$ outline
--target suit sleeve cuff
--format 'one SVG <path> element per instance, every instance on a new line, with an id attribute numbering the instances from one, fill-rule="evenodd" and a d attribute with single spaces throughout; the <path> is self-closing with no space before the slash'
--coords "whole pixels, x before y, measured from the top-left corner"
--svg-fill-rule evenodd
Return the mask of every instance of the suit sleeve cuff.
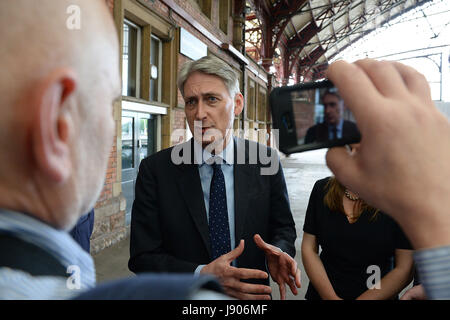
<path id="1" fill-rule="evenodd" d="M 204 267 L 207 265 L 198 265 L 194 272 L 195 275 L 200 275 L 200 273 L 203 268 Z"/>

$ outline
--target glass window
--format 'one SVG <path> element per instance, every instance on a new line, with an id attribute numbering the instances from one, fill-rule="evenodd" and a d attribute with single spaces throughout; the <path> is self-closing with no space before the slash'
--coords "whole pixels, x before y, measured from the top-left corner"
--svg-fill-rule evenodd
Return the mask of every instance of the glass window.
<path id="1" fill-rule="evenodd" d="M 151 38 L 150 55 L 150 63 L 151 67 L 150 74 L 150 101 L 161 101 L 161 82 L 162 76 L 161 78 L 162 66 L 162 44 L 160 39 L 152 34 Z"/>
<path id="2" fill-rule="evenodd" d="M 123 45 L 122 78 L 122 95 L 127 96 L 135 97 L 139 97 L 139 53 L 140 29 L 136 26 L 130 22 L 126 21 L 123 26 Z"/>
<path id="3" fill-rule="evenodd" d="M 247 100 L 247 118 L 250 120 L 255 120 L 255 82 L 249 79 L 248 85 Z"/>
<path id="4" fill-rule="evenodd" d="M 134 118 L 130 117 L 122 116 L 122 169 L 134 168 Z"/>
<path id="5" fill-rule="evenodd" d="M 149 119 L 142 119 L 141 117 L 140 121 L 139 132 L 139 138 L 141 146 L 140 145 L 139 156 L 139 162 L 146 158 L 148 154 L 148 147 L 149 127 Z"/>
<path id="6" fill-rule="evenodd" d="M 204 14 L 210 19 L 211 19 L 211 15 L 212 1 L 210 0 L 196 0 L 197 3 Z"/>
<path id="7" fill-rule="evenodd" d="M 266 113 L 266 103 L 267 103 L 266 99 L 267 99 L 266 95 L 266 91 L 262 88 L 260 87 L 259 95 L 258 108 L 258 114 L 257 114 L 259 122 L 260 121 L 265 121 Z"/>
<path id="8" fill-rule="evenodd" d="M 228 32 L 228 22 L 230 15 L 230 5 L 229 0 L 219 0 L 219 26 L 222 31 L 227 34 Z"/>

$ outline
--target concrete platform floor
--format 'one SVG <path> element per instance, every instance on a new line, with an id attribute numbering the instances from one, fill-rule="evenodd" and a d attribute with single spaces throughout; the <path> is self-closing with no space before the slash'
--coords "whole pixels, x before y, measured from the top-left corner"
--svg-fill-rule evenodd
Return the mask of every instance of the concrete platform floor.
<path id="1" fill-rule="evenodd" d="M 285 176 L 294 219 L 298 236 L 295 244 L 297 251 L 295 258 L 300 268 L 302 273 L 301 277 L 302 285 L 298 295 L 294 296 L 288 288 L 287 299 L 294 300 L 298 299 L 303 300 L 308 286 L 309 281 L 303 267 L 300 251 L 301 240 L 303 236 L 302 230 L 310 193 L 315 181 L 331 175 L 330 170 L 326 167 L 325 160 L 326 150 L 317 150 L 293 155 L 281 160 Z M 98 283 L 119 278 L 134 276 L 128 269 L 127 265 L 129 257 L 129 238 L 126 239 L 115 245 L 102 251 L 94 257 L 97 273 L 97 279 Z M 273 299 L 279 299 L 279 290 L 276 283 L 271 283 Z"/>

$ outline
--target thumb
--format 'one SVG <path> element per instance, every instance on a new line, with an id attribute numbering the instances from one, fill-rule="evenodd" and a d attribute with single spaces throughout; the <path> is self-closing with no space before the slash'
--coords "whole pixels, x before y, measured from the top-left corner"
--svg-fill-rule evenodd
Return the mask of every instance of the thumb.
<path id="1" fill-rule="evenodd" d="M 329 168 L 333 173 L 338 181 L 344 185 L 354 190 L 355 182 L 358 182 L 360 176 L 358 172 L 359 168 L 358 168 L 356 160 L 356 156 L 350 155 L 346 148 L 342 147 L 334 147 L 329 149 L 326 155 L 326 163 Z"/>
<path id="2" fill-rule="evenodd" d="M 257 246 L 261 249 L 263 249 L 261 250 L 267 249 L 268 246 L 267 245 L 264 241 L 259 234 L 255 234 L 254 237 L 254 241 Z"/>
<path id="3" fill-rule="evenodd" d="M 229 259 L 230 263 L 237 258 L 243 253 L 244 249 L 244 240 L 242 239 L 239 244 L 236 248 L 225 255 L 228 261 Z"/>

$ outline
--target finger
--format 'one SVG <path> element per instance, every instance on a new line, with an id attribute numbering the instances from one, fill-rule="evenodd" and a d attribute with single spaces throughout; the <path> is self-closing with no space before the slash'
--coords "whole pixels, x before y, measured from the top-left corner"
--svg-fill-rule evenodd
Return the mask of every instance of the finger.
<path id="1" fill-rule="evenodd" d="M 271 294 L 272 290 L 270 286 L 259 284 L 246 283 L 234 278 L 227 278 L 222 281 L 223 286 L 243 293 L 256 294 Z"/>
<path id="2" fill-rule="evenodd" d="M 290 276 L 288 281 L 287 282 L 288 286 L 289 285 L 291 292 L 295 295 L 299 294 L 298 293 L 297 286 L 296 288 L 295 278 Z"/>
<path id="3" fill-rule="evenodd" d="M 296 286 L 300 288 L 300 271 L 298 268 L 297 262 L 292 258 L 288 255 L 289 258 L 291 262 L 291 268 L 289 278 L 289 285 L 291 285 L 291 283 L 294 287 Z M 292 288 L 291 286 L 291 290 L 292 292 Z"/>
<path id="4" fill-rule="evenodd" d="M 284 282 L 277 284 L 279 285 L 280 297 L 281 300 L 285 300 L 286 298 L 286 289 L 285 284 Z"/>
<path id="5" fill-rule="evenodd" d="M 243 239 L 242 239 L 237 247 L 233 250 L 224 255 L 225 257 L 230 263 L 237 258 L 243 253 L 245 244 Z"/>
<path id="6" fill-rule="evenodd" d="M 229 271 L 229 276 L 240 279 L 267 279 L 269 275 L 265 272 L 261 270 L 256 269 L 240 268 L 234 267 L 230 267 Z"/>
<path id="7" fill-rule="evenodd" d="M 355 64 L 350 64 L 342 60 L 338 60 L 330 65 L 327 70 L 327 76 L 338 89 L 347 106 L 352 112 L 360 129 L 365 128 L 366 124 L 370 124 L 379 113 L 383 114 L 381 110 L 377 110 L 381 107 L 379 102 L 382 97 L 374 85 L 369 77 L 362 68 Z M 376 104 L 377 108 L 367 108 L 368 105 L 372 106 Z"/>
<path id="8" fill-rule="evenodd" d="M 268 247 L 268 246 L 263 240 L 259 234 L 255 234 L 254 236 L 254 240 L 256 244 L 259 248 L 264 250 L 269 248 Z"/>
<path id="9" fill-rule="evenodd" d="M 299 269 L 298 268 L 296 274 L 295 279 L 295 283 L 297 287 L 297 288 L 301 288 L 301 270 Z"/>
<path id="10" fill-rule="evenodd" d="M 297 262 L 291 257 L 286 253 L 285 253 L 288 257 L 290 261 L 291 266 L 291 270 L 290 271 L 293 278 L 295 277 L 298 269 L 297 266 Z"/>
<path id="11" fill-rule="evenodd" d="M 355 64 L 365 71 L 366 74 L 368 75 L 372 82 L 381 94 L 386 97 L 395 97 L 399 98 L 403 97 L 408 94 L 408 91 L 406 85 L 397 69 L 394 66 L 392 62 L 386 61 L 379 61 L 371 59 L 365 59 L 354 62 Z"/>
<path id="12" fill-rule="evenodd" d="M 273 245 L 267 243 L 258 235 L 260 234 L 255 234 L 254 239 L 255 242 L 258 247 L 262 250 L 266 252 L 266 254 L 269 253 L 273 254 L 278 255 L 283 252 L 281 249 Z"/>
<path id="13" fill-rule="evenodd" d="M 326 155 L 326 161 L 327 165 L 336 177 L 337 180 L 347 187 L 352 190 L 359 190 L 356 186 L 361 177 L 356 159 L 356 155 L 352 157 L 344 147 L 335 147 L 330 149 L 329 149 Z"/>
<path id="14" fill-rule="evenodd" d="M 393 65 L 399 73 L 411 94 L 418 96 L 422 99 L 431 100 L 431 93 L 429 84 L 424 75 L 420 73 L 413 68 L 398 62 L 393 62 Z"/>

